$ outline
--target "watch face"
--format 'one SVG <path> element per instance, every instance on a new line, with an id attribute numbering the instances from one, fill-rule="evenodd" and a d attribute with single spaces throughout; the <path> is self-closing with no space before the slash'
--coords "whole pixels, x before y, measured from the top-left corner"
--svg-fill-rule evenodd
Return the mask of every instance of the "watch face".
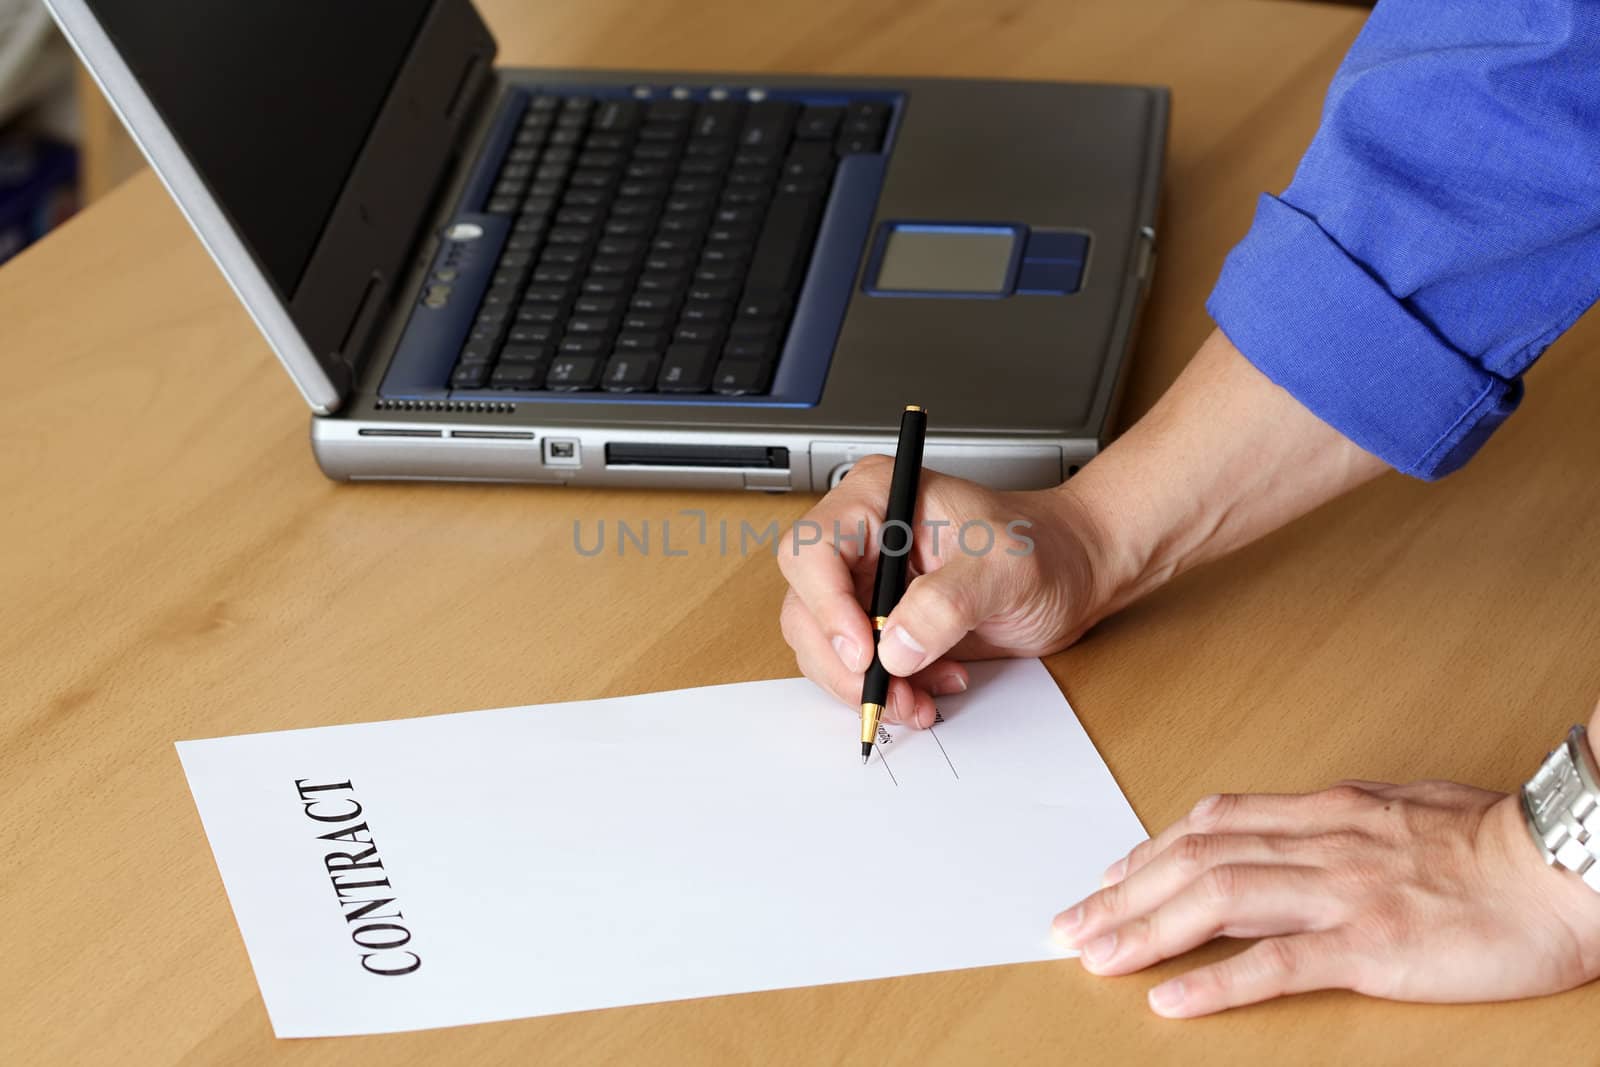
<path id="1" fill-rule="evenodd" d="M 1567 747 L 1563 745 L 1552 753 L 1524 789 L 1526 804 L 1530 815 L 1541 832 L 1557 824 L 1583 790 Z"/>

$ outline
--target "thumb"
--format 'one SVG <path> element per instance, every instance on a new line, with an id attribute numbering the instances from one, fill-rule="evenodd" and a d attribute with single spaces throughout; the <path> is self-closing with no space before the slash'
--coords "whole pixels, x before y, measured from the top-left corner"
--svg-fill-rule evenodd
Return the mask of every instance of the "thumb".
<path id="1" fill-rule="evenodd" d="M 1006 587 L 999 567 L 978 557 L 961 556 L 911 582 L 896 608 L 889 615 L 878 645 L 879 660 L 892 675 L 908 677 L 940 658 L 983 621 L 1001 610 Z"/>

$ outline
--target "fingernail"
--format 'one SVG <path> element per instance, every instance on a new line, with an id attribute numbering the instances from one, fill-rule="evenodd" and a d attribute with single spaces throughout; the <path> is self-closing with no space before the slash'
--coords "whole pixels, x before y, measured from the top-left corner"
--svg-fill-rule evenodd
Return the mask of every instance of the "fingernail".
<path id="1" fill-rule="evenodd" d="M 885 637 L 900 642 L 903 646 L 919 656 L 924 655 L 926 651 L 924 647 L 913 638 L 909 633 L 899 626 L 893 626 L 886 632 Z"/>
<path id="2" fill-rule="evenodd" d="M 1184 1000 L 1185 994 L 1183 979 L 1179 978 L 1161 984 L 1151 989 L 1148 994 L 1148 1002 L 1155 1011 L 1166 1014 L 1180 1007 Z"/>
<path id="3" fill-rule="evenodd" d="M 1114 931 L 1094 940 L 1083 947 L 1083 956 L 1088 962 L 1098 965 L 1108 961 L 1115 952 L 1117 946 L 1118 934 Z"/>
<path id="4" fill-rule="evenodd" d="M 1102 888 L 1117 884 L 1125 877 L 1127 868 L 1127 858 L 1124 857 L 1109 867 L 1104 873 L 1102 879 Z"/>
<path id="5" fill-rule="evenodd" d="M 954 673 L 940 677 L 932 683 L 932 696 L 945 696 L 958 694 L 966 691 L 968 687 L 966 679 L 960 674 Z"/>
<path id="6" fill-rule="evenodd" d="M 1064 938 L 1081 927 L 1083 919 L 1083 907 L 1079 905 L 1057 915 L 1053 922 L 1053 932 L 1060 937 Z"/>
<path id="7" fill-rule="evenodd" d="M 1220 795 L 1212 794 L 1204 797 L 1197 801 L 1192 810 L 1192 814 L 1197 815 L 1201 815 L 1214 806 L 1220 799 Z"/>
<path id="8" fill-rule="evenodd" d="M 843 635 L 838 635 L 832 638 L 831 644 L 840 660 L 845 666 L 853 671 L 858 671 L 863 669 L 860 663 L 860 650 L 856 643 Z"/>
<path id="9" fill-rule="evenodd" d="M 918 712 L 916 724 L 919 729 L 928 729 L 934 724 L 937 714 L 937 709 L 931 707 Z"/>

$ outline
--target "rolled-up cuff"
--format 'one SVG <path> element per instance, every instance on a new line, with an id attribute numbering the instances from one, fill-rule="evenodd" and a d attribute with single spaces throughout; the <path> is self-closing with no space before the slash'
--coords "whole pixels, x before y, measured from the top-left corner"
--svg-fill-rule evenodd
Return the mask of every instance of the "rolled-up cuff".
<path id="1" fill-rule="evenodd" d="M 1449 473 L 1468 461 L 1520 402 L 1522 383 L 1494 375 L 1441 339 L 1413 315 L 1309 217 L 1276 197 L 1263 195 L 1250 231 L 1229 255 L 1206 307 L 1215 322 L 1251 363 L 1340 433 L 1402 472 L 1430 481 Z"/>

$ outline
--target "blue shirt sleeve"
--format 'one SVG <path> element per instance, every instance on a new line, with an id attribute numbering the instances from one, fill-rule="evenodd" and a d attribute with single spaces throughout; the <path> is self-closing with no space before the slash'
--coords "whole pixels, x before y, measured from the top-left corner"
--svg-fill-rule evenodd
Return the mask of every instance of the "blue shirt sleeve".
<path id="1" fill-rule="evenodd" d="M 1448 4 L 1382 0 L 1334 78 L 1317 135 L 1283 195 L 1261 197 L 1252 228 L 1227 259 L 1206 307 L 1220 328 L 1252 363 L 1342 434 L 1403 472 L 1431 480 L 1463 465 L 1518 405 L 1523 371 L 1600 296 L 1600 4 L 1583 0 L 1453 0 Z"/>

